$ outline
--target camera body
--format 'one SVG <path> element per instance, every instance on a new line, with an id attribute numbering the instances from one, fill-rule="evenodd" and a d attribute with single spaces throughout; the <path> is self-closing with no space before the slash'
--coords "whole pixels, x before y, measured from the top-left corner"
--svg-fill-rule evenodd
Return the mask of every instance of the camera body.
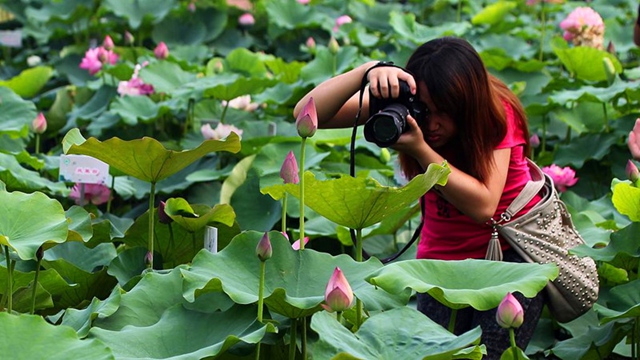
<path id="1" fill-rule="evenodd" d="M 398 98 L 378 98 L 369 93 L 369 111 L 370 117 L 366 122 L 364 126 L 364 135 L 366 140 L 374 143 L 380 147 L 388 147 L 396 143 L 402 133 L 408 131 L 407 116 L 410 115 L 416 120 L 420 120 L 424 118 L 428 110 L 423 103 L 419 101 L 419 97 L 418 93 L 412 94 L 406 81 L 400 80 L 400 92 Z"/>

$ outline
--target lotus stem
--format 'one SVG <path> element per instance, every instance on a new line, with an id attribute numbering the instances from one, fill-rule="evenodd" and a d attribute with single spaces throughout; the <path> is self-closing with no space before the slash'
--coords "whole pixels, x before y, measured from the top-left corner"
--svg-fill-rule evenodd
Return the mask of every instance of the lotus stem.
<path id="1" fill-rule="evenodd" d="M 305 360 L 307 359 L 307 320 L 306 316 L 302 318 L 302 328 L 301 341 L 301 345 L 302 359 Z"/>
<path id="2" fill-rule="evenodd" d="M 259 283 L 258 304 L 258 311 L 257 315 L 258 321 L 262 323 L 263 322 L 263 318 L 264 290 L 265 276 L 266 270 L 266 261 L 260 261 L 260 279 Z"/>
<path id="3" fill-rule="evenodd" d="M 606 103 L 603 102 L 602 105 L 603 108 L 604 122 L 605 131 L 608 132 L 610 131 L 608 116 L 607 110 Z"/>
<path id="4" fill-rule="evenodd" d="M 296 318 L 292 318 L 291 321 L 290 334 L 289 355 L 289 360 L 295 360 L 295 358 L 297 347 L 297 331 L 298 319 Z"/>
<path id="5" fill-rule="evenodd" d="M 457 315 L 457 309 L 451 309 L 451 314 L 448 326 L 448 330 L 453 334 L 454 334 L 455 326 Z"/>
<path id="6" fill-rule="evenodd" d="M 282 210 L 281 229 L 284 234 L 288 233 L 287 232 L 286 223 L 287 211 L 288 199 L 288 195 L 289 194 L 285 193 L 282 202 Z"/>
<path id="7" fill-rule="evenodd" d="M 110 193 L 113 194 L 114 192 L 115 181 L 115 177 L 113 175 L 111 178 Z M 112 200 L 112 196 L 109 196 L 109 198 L 107 202 L 107 206 L 106 213 L 108 214 L 110 213 Z"/>
<path id="8" fill-rule="evenodd" d="M 544 2 L 545 1 L 541 2 L 541 10 L 540 14 L 541 22 L 541 31 L 540 29 L 541 35 L 540 43 L 539 56 L 539 60 L 542 61 L 543 59 L 543 54 L 544 42 L 546 30 L 546 16 Z"/>
<path id="9" fill-rule="evenodd" d="M 362 234 L 362 230 L 357 228 L 356 233 L 356 261 L 361 262 L 363 261 L 363 255 Z M 362 325 L 363 305 L 362 300 L 356 297 L 356 328 L 358 328 Z"/>
<path id="10" fill-rule="evenodd" d="M 36 133 L 35 142 L 35 154 L 39 154 L 40 152 L 40 134 L 38 133 Z"/>
<path id="11" fill-rule="evenodd" d="M 12 282 L 13 284 L 12 273 L 12 262 L 10 258 L 10 252 L 9 247 L 5 245 L 4 247 L 5 251 L 5 257 L 7 268 L 7 312 L 12 314 L 12 297 L 13 289 Z"/>
<path id="12" fill-rule="evenodd" d="M 300 195 L 300 232 L 300 251 L 304 250 L 304 222 L 305 218 L 304 214 L 305 204 L 305 200 L 304 193 L 305 195 L 304 182 L 304 171 L 306 143 L 307 137 L 302 137 L 301 145 L 301 149 L 299 173 Z"/>
<path id="13" fill-rule="evenodd" d="M 30 313 L 30 314 L 34 314 L 35 312 L 35 307 L 38 281 L 42 259 L 40 256 L 37 261 L 37 262 L 34 279 L 33 281 L 32 298 Z"/>
<path id="14" fill-rule="evenodd" d="M 151 183 L 151 187 L 149 199 L 149 225 L 148 246 L 148 250 L 151 255 L 151 259 L 146 267 L 150 270 L 154 269 L 153 268 L 153 262 L 154 240 L 154 231 L 155 219 L 154 215 L 155 211 L 155 191 L 156 183 L 152 181 Z"/>

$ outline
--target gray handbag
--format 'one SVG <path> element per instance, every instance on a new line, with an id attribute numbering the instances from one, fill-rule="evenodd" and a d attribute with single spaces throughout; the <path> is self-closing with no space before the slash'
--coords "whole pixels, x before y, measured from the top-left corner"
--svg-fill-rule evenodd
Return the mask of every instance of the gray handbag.
<path id="1" fill-rule="evenodd" d="M 492 219 L 493 232 L 486 259 L 502 261 L 502 253 L 498 238 L 498 234 L 504 238 L 516 252 L 528 262 L 544 264 L 555 263 L 559 269 L 559 276 L 554 280 L 549 282 L 545 289 L 548 296 L 548 306 L 556 321 L 563 323 L 573 320 L 587 312 L 598 299 L 599 283 L 596 264 L 593 259 L 586 257 L 581 258 L 568 252 L 572 248 L 585 243 L 575 228 L 564 203 L 560 200 L 551 178 L 547 175 L 531 160 L 527 158 L 532 178 L 497 221 Z M 537 193 L 541 193 L 543 199 L 527 213 L 517 218 L 512 219 Z"/>

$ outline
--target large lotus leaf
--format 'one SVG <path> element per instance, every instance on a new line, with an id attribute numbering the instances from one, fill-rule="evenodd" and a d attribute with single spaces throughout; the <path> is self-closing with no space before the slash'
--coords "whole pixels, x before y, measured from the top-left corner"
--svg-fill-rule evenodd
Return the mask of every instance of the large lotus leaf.
<path id="1" fill-rule="evenodd" d="M 138 29 L 145 18 L 151 18 L 153 23 L 157 23 L 164 19 L 171 10 L 176 7 L 177 0 L 106 0 L 102 2 L 101 6 L 120 17 L 127 18 L 132 29 Z"/>
<path id="2" fill-rule="evenodd" d="M 111 294 L 104 300 L 94 298 L 88 306 L 82 309 L 68 308 L 64 312 L 60 324 L 75 329 L 78 335 L 83 338 L 87 335 L 95 319 L 103 318 L 111 315 L 118 309 L 120 302 L 122 291 L 120 287 L 116 286 L 112 290 Z"/>
<path id="3" fill-rule="evenodd" d="M 607 79 L 606 72 L 602 61 L 605 57 L 609 58 L 614 65 L 616 72 L 621 72 L 622 66 L 616 56 L 605 51 L 586 46 L 579 46 L 568 48 L 565 40 L 559 37 L 552 39 L 552 46 L 553 50 L 567 70 L 574 77 L 587 81 L 603 81 Z"/>
<path id="4" fill-rule="evenodd" d="M 4 153 L 0 153 L 0 181 L 3 181 L 9 189 L 27 192 L 31 192 L 39 190 L 46 189 L 58 194 L 68 194 L 69 191 L 63 182 L 54 182 L 42 176 L 36 171 L 30 170 L 22 166 L 14 155 Z"/>
<path id="5" fill-rule="evenodd" d="M 368 284 L 364 279 L 369 274 L 383 266 L 377 259 L 371 259 L 365 262 L 357 262 L 347 255 L 334 256 L 309 249 L 301 251 L 295 251 L 280 232 L 268 232 L 273 250 L 273 257 L 266 261 L 266 275 L 264 291 L 265 303 L 271 311 L 293 318 L 307 316 L 319 310 L 324 297 L 325 288 L 336 266 L 341 268 L 357 297 L 362 300 L 367 310 L 381 310 L 403 306 L 408 301 L 409 291 L 404 291 L 397 295 L 389 294 Z M 201 251 L 194 258 L 191 268 L 182 271 L 185 280 L 184 287 L 184 296 L 189 302 L 204 293 L 215 291 L 223 291 L 235 302 L 241 304 L 250 304 L 258 301 L 258 289 L 260 269 L 260 262 L 255 254 L 256 246 L 264 233 L 254 232 L 246 232 L 235 237 L 229 245 L 217 254 Z"/>
<path id="6" fill-rule="evenodd" d="M 426 172 L 415 177 L 406 185 L 400 188 L 383 186 L 375 180 L 371 178 L 345 176 L 338 179 L 323 180 L 316 180 L 312 172 L 305 172 L 305 195 L 305 204 L 320 215 L 340 225 L 355 229 L 362 229 L 382 221 L 386 216 L 409 206 L 423 195 L 436 184 L 445 185 L 450 169 L 445 165 L 430 164 Z M 285 192 L 300 198 L 300 184 L 285 184 L 272 186 L 262 189 L 261 192 L 270 195 L 277 200 L 281 199 Z"/>
<path id="7" fill-rule="evenodd" d="M 28 194 L 17 192 L 0 191 L 0 244 L 8 246 L 17 252 L 18 256 L 23 260 L 36 259 L 36 253 L 39 247 L 46 243 L 63 243 L 67 240 L 68 224 L 63 207 L 57 200 L 51 199 L 44 194 L 39 192 Z"/>
<path id="8" fill-rule="evenodd" d="M 40 310 L 50 308 L 54 306 L 54 299 L 75 285 L 69 284 L 56 270 L 41 270 L 38 279 L 38 286 L 36 290 L 36 310 Z M 27 272 L 23 272 L 15 269 L 12 273 L 13 287 L 14 291 L 13 298 L 13 310 L 19 312 L 30 312 L 32 300 L 31 298 L 33 289 L 30 285 L 33 281 L 35 276 L 35 271 Z M 0 267 L 0 293 L 5 294 L 7 287 L 7 274 L 6 267 Z"/>
<path id="9" fill-rule="evenodd" d="M 517 6 L 517 2 L 508 1 L 498 1 L 498 2 L 488 5 L 485 7 L 470 20 L 473 25 L 479 25 L 483 24 L 492 25 L 504 21 L 504 17 L 514 8 Z"/>
<path id="10" fill-rule="evenodd" d="M 640 223 L 634 221 L 624 228 L 611 234 L 609 243 L 604 247 L 599 247 L 595 248 L 585 245 L 581 245 L 571 250 L 574 253 L 580 256 L 588 256 L 597 261 L 612 262 L 616 262 L 616 259 L 629 263 L 629 269 L 637 268 L 638 259 L 640 259 L 640 237 L 637 236 L 640 232 Z"/>
<path id="11" fill-rule="evenodd" d="M 2 103 L 0 103 L 0 133 L 5 133 L 13 137 L 25 137 L 28 135 L 31 123 L 37 114 L 36 108 L 33 102 L 24 100 L 9 88 L 0 85 L 0 98 L 2 99 Z"/>
<path id="12" fill-rule="evenodd" d="M 83 207 L 74 205 L 65 212 L 69 223 L 69 227 L 68 240 L 85 242 L 90 240 L 93 235 L 92 220 L 92 216 Z"/>
<path id="13" fill-rule="evenodd" d="M 219 204 L 205 212 L 195 212 L 188 203 L 187 201 L 181 198 L 171 198 L 166 201 L 165 213 L 170 217 L 179 225 L 183 227 L 190 232 L 194 232 L 199 230 L 212 223 L 221 223 L 227 226 L 233 226 L 235 219 L 235 214 L 232 207 L 227 204 Z M 205 206 L 200 206 L 199 209 L 201 209 Z"/>
<path id="14" fill-rule="evenodd" d="M 603 302 L 604 304 L 597 303 L 594 309 L 602 316 L 601 321 L 604 324 L 619 319 L 637 318 L 640 317 L 640 278 L 627 283 L 613 287 L 610 291 L 607 297 Z"/>
<path id="15" fill-rule="evenodd" d="M 313 315 L 311 322 L 311 328 L 319 334 L 319 341 L 313 346 L 312 353 L 314 358 L 325 359 L 482 359 L 482 353 L 479 345 L 481 333 L 479 326 L 463 334 L 456 336 L 431 320 L 423 314 L 407 306 L 372 315 L 354 334 L 337 321 L 334 316 L 326 312 L 321 312 Z"/>
<path id="16" fill-rule="evenodd" d="M 95 340 L 80 340 L 72 328 L 65 326 L 58 326 L 47 323 L 41 316 L 23 314 L 17 315 L 1 312 L 0 317 L 0 352 L 8 357 L 24 359 L 37 359 L 60 360 L 74 359 L 109 360 L 115 359 L 109 348 L 99 341 Z"/>
<path id="17" fill-rule="evenodd" d="M 178 304 L 166 310 L 158 322 L 149 326 L 127 326 L 118 331 L 107 330 L 99 328 L 92 328 L 88 337 L 99 339 L 110 347 L 117 358 L 122 359 L 201 359 L 214 357 L 224 352 L 232 346 L 241 342 L 251 344 L 259 343 L 267 333 L 276 331 L 272 324 L 260 324 L 256 318 L 257 309 L 253 306 L 245 306 L 237 305 L 226 311 L 209 313 L 189 310 Z"/>
<path id="18" fill-rule="evenodd" d="M 116 248 L 113 243 L 102 243 L 93 248 L 86 247 L 82 242 L 65 242 L 45 251 L 44 254 L 44 259 L 48 261 L 54 261 L 59 259 L 63 259 L 83 270 L 87 272 L 92 272 L 96 269 L 108 266 L 117 255 Z"/>
<path id="19" fill-rule="evenodd" d="M 551 350 L 551 353 L 557 357 L 564 360 L 585 359 L 609 359 L 608 354 L 611 354 L 616 345 L 622 341 L 627 334 L 620 327 L 616 327 L 614 322 L 600 327 L 589 327 L 585 333 L 557 343 Z"/>
<path id="20" fill-rule="evenodd" d="M 391 293 L 396 293 L 404 291 L 409 288 L 421 293 L 428 293 L 443 304 L 453 309 L 458 309 L 470 306 L 478 310 L 487 310 L 497 307 L 507 292 L 520 292 L 526 297 L 532 297 L 545 287 L 549 280 L 555 279 L 559 273 L 556 264 L 514 263 L 471 259 L 456 261 L 413 259 L 390 264 L 365 278 L 370 283 Z"/>
<path id="21" fill-rule="evenodd" d="M 53 72 L 53 68 L 42 66 L 37 66 L 39 67 L 30 68 L 23 71 L 18 75 L 8 80 L 4 81 L 0 80 L 0 87 L 5 86 L 13 90 L 17 94 L 24 98 L 30 98 L 37 95 L 51 77 Z"/>
<path id="22" fill-rule="evenodd" d="M 624 215 L 628 216 L 630 220 L 636 222 L 640 221 L 640 189 L 625 182 L 621 182 L 614 186 L 613 191 L 612 201 L 617 211 Z"/>
<path id="23" fill-rule="evenodd" d="M 166 62 L 157 62 L 151 64 L 140 71 L 140 77 L 145 83 L 153 85 L 156 92 L 174 93 L 178 89 L 183 86 L 190 86 L 193 82 L 197 83 L 205 80 L 199 79 L 198 80 L 195 74 L 184 70 L 177 64 L 164 61 Z"/>
<path id="24" fill-rule="evenodd" d="M 110 107 L 110 111 L 120 116 L 127 125 L 133 126 L 137 125 L 139 120 L 144 123 L 146 123 L 154 119 L 159 116 L 160 106 L 148 97 L 146 96 L 125 96 L 116 98 L 112 103 Z"/>
<path id="25" fill-rule="evenodd" d="M 43 260 L 42 264 L 45 269 L 54 269 L 70 283 L 76 286 L 65 288 L 63 292 L 56 294 L 55 310 L 59 311 L 69 307 L 74 307 L 81 308 L 88 305 L 93 297 L 105 298 L 117 283 L 116 279 L 109 275 L 106 266 L 94 272 L 86 271 L 63 259 L 51 261 Z"/>
<path id="26" fill-rule="evenodd" d="M 240 141 L 238 135 L 232 132 L 225 140 L 206 140 L 199 146 L 192 150 L 178 151 L 168 150 L 158 141 L 149 137 L 127 141 L 115 137 L 102 142 L 93 137 L 80 144 L 72 144 L 68 150 L 68 154 L 78 154 L 91 156 L 104 162 L 124 173 L 144 181 L 155 183 L 176 173 L 193 162 L 211 152 L 218 151 L 227 151 L 235 153 L 240 150 Z"/>

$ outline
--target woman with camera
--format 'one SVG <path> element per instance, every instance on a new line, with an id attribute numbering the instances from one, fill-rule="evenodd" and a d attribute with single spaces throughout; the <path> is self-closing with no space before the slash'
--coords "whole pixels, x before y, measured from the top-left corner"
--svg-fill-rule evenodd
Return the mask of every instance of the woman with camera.
<path id="1" fill-rule="evenodd" d="M 447 185 L 434 187 L 420 200 L 424 202 L 423 226 L 417 253 L 418 258 L 447 260 L 484 259 L 492 232 L 491 219 L 497 219 L 531 178 L 526 160 L 530 150 L 528 126 L 523 108 L 517 96 L 502 82 L 488 72 L 479 55 L 467 41 L 451 36 L 429 41 L 418 47 L 410 57 L 404 69 L 388 63 L 369 62 L 321 83 L 302 98 L 295 107 L 294 116 L 299 113 L 311 96 L 316 103 L 319 128 L 352 127 L 360 108 L 360 124 L 371 117 L 370 109 L 383 100 L 407 104 L 407 97 L 415 96 L 426 111 L 408 111 L 406 126 L 389 147 L 398 151 L 402 170 L 409 179 L 424 172 L 429 164 L 447 162 L 451 169 Z M 496 310 L 478 311 L 470 307 L 458 311 L 454 333 L 460 334 L 480 325 L 482 329 L 482 343 L 487 346 L 488 358 L 497 360 L 509 346 L 509 331 L 498 326 L 495 318 Z M 524 324 L 515 331 L 519 348 L 525 349 L 533 334 L 544 304 L 543 293 L 531 299 L 515 294 L 524 309 Z M 418 310 L 446 328 L 452 311 L 426 294 L 418 294 Z M 502 240 L 503 261 L 523 262 L 522 258 Z M 515 216 L 523 215 L 541 199 L 537 196 Z M 360 89 L 363 82 L 369 82 L 369 91 L 364 92 L 360 107 Z M 408 85 L 408 93 L 402 90 L 402 81 Z"/>

